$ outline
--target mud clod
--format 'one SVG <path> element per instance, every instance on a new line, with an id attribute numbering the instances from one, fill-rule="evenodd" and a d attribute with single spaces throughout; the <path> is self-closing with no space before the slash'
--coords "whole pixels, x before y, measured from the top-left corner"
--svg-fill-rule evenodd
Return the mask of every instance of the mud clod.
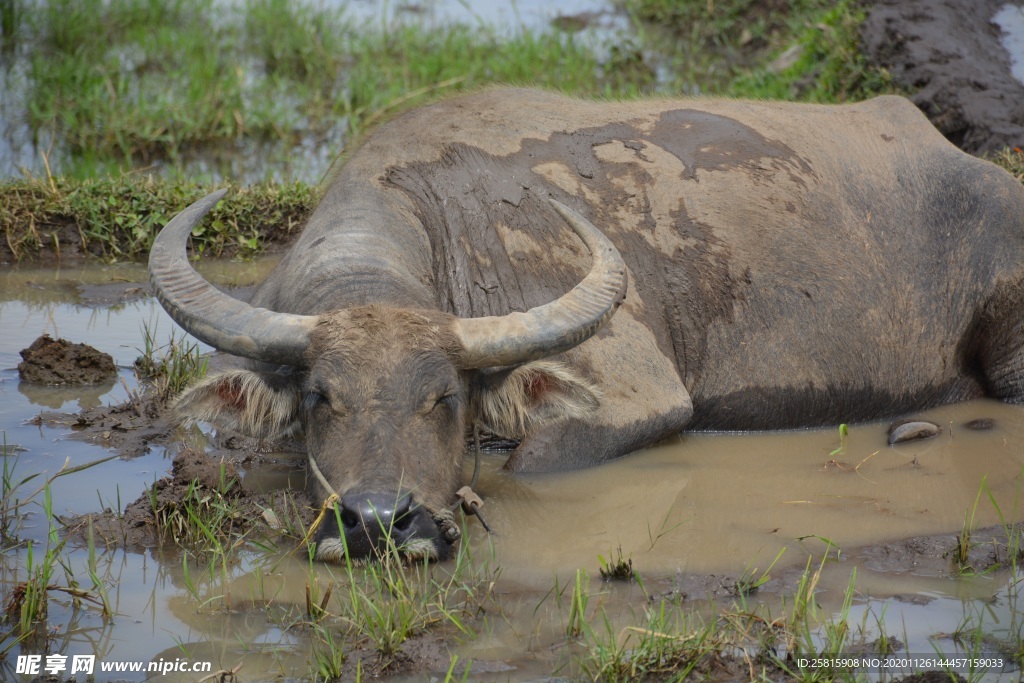
<path id="1" fill-rule="evenodd" d="M 171 483 L 188 485 L 194 482 L 204 488 L 218 491 L 227 496 L 234 497 L 240 496 L 241 488 L 238 483 L 238 474 L 234 465 L 229 462 L 223 462 L 195 449 L 186 448 L 172 461 L 171 478 Z"/>
<path id="2" fill-rule="evenodd" d="M 138 457 L 148 452 L 153 444 L 165 445 L 171 442 L 174 427 L 163 416 L 159 402 L 147 394 L 134 400 L 111 406 L 98 406 L 84 409 L 75 414 L 47 411 L 42 412 L 36 419 L 39 423 L 55 428 L 71 429 L 74 438 L 103 446 L 118 451 L 121 456 L 127 458 Z"/>
<path id="3" fill-rule="evenodd" d="M 111 356 L 86 344 L 73 343 L 63 339 L 53 339 L 47 333 L 38 338 L 27 348 L 20 351 L 23 361 L 17 366 L 22 381 L 44 384 L 96 384 L 116 376 L 117 370 Z"/>
<path id="4" fill-rule="evenodd" d="M 994 419 L 989 418 L 978 418 L 967 422 L 964 426 L 969 429 L 980 431 L 993 429 L 995 425 Z"/>
<path id="5" fill-rule="evenodd" d="M 241 485 L 235 465 L 192 448 L 185 448 L 173 460 L 170 474 L 157 481 L 135 501 L 127 505 L 123 514 L 105 513 L 84 515 L 65 521 L 69 536 L 85 541 L 90 524 L 94 534 L 107 543 L 128 548 L 153 547 L 177 541 L 168 537 L 167 520 L 197 500 L 218 500 L 223 509 L 230 509 L 230 514 L 225 517 L 227 527 L 220 530 L 224 535 L 237 537 L 254 532 L 266 538 L 280 535 L 282 528 L 273 529 L 264 521 L 263 510 L 274 510 L 284 529 L 306 529 L 316 514 L 302 492 L 282 491 L 263 493 L 250 491 Z"/>

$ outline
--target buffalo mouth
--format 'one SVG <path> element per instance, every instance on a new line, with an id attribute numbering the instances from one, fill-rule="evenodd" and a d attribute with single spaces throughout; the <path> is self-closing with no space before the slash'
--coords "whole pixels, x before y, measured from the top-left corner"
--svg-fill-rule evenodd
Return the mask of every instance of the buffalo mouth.
<path id="1" fill-rule="evenodd" d="M 409 494 L 402 495 L 363 492 L 346 494 L 329 508 L 315 536 L 315 560 L 343 564 L 346 560 L 367 561 L 381 559 L 394 553 L 409 561 L 421 560 L 444 561 L 447 557 L 457 534 L 452 534 L 443 515 L 434 515 L 421 505 L 417 504 Z"/>

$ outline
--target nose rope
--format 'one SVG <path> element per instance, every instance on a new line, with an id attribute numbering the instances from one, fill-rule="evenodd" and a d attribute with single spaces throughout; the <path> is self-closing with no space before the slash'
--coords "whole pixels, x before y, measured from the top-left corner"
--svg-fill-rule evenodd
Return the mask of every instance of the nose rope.
<path id="1" fill-rule="evenodd" d="M 470 485 L 462 487 L 456 492 L 457 500 L 450 508 L 445 508 L 432 516 L 441 533 L 449 543 L 453 543 L 461 537 L 461 531 L 454 519 L 454 511 L 461 506 L 465 515 L 476 516 L 489 534 L 493 532 L 480 511 L 484 501 L 472 490 L 478 483 L 480 469 L 481 453 L 479 437 L 479 424 L 474 421 L 474 470 Z M 311 453 L 308 457 L 309 469 L 323 488 L 329 494 L 322 503 L 318 514 L 306 534 L 303 543 L 308 543 L 334 504 L 340 501 L 341 497 L 323 475 Z"/>
<path id="2" fill-rule="evenodd" d="M 328 512 L 341 498 L 340 496 L 324 477 L 312 455 L 308 455 L 308 461 L 310 470 L 319 482 L 329 494 L 324 500 L 321 505 L 319 513 L 312 523 L 300 545 L 305 545 L 309 543 L 314 534 L 325 518 Z"/>
<path id="3" fill-rule="evenodd" d="M 475 515 L 489 534 L 494 533 L 479 510 L 483 506 L 483 502 L 473 489 L 477 485 L 479 477 L 481 457 L 481 451 L 479 437 L 479 423 L 474 421 L 473 429 L 474 445 L 474 469 L 470 485 L 461 488 L 455 493 L 458 499 L 451 507 L 452 513 L 457 508 L 461 506 L 465 515 Z"/>

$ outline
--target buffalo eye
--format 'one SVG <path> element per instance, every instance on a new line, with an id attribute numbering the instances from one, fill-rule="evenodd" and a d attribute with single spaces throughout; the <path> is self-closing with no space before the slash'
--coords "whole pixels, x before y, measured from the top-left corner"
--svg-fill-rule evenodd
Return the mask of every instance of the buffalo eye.
<path id="1" fill-rule="evenodd" d="M 310 412 L 317 408 L 327 404 L 328 400 L 324 394 L 318 390 L 314 389 L 310 389 L 305 392 L 302 403 L 302 407 L 306 412 Z"/>
<path id="2" fill-rule="evenodd" d="M 433 406 L 433 410 L 443 409 L 447 410 L 451 413 L 455 413 L 459 402 L 459 398 L 457 394 L 452 392 L 441 395 L 437 398 Z"/>

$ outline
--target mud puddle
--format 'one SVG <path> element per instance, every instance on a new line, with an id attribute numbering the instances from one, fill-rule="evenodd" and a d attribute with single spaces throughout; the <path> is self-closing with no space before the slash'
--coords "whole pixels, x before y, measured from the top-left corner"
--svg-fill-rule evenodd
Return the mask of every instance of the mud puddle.
<path id="1" fill-rule="evenodd" d="M 1013 575 L 988 565 L 1006 560 L 999 524 L 1024 520 L 1020 480 L 1024 459 L 1024 408 L 986 401 L 936 409 L 923 415 L 943 428 L 939 437 L 892 448 L 885 445 L 885 424 L 858 425 L 843 438 L 837 429 L 760 435 L 688 435 L 601 467 L 561 475 L 511 476 L 501 472 L 501 455 L 485 455 L 479 487 L 494 537 L 470 523 L 468 543 L 476 560 L 499 570 L 488 608 L 473 617 L 470 634 L 447 629 L 410 642 L 405 681 L 443 675 L 452 655 L 473 663 L 472 680 L 540 680 L 557 670 L 570 681 L 577 677 L 566 641 L 568 589 L 581 576 L 591 596 L 588 617 L 618 633 L 632 626 L 648 606 L 681 602 L 710 615 L 741 600 L 735 584 L 744 574 L 768 579 L 748 601 L 779 613 L 789 604 L 808 562 L 823 567 L 815 595 L 821 619 L 843 612 L 863 643 L 894 635 L 905 654 L 959 653 L 973 647 L 953 637 L 968 621 L 986 636 L 979 650 L 992 654 L 1020 635 L 1021 621 Z M 308 679 L 315 634 L 301 625 L 307 584 L 344 583 L 337 567 L 311 566 L 301 553 L 243 548 L 227 567 L 185 573 L 182 551 L 172 548 L 128 549 L 100 542 L 92 562 L 87 548 L 69 548 L 65 562 L 80 582 L 93 570 L 107 585 L 115 616 L 111 621 L 57 593 L 50 600 L 48 653 L 94 655 L 102 661 L 210 661 L 215 670 L 243 667 L 245 681 Z M 16 473 L 54 473 L 67 461 L 76 466 L 112 455 L 104 446 L 79 439 L 69 426 L 37 424 L 36 415 L 119 404 L 138 388 L 130 367 L 142 346 L 142 323 L 154 324 L 162 338 L 174 327 L 139 283 L 142 270 L 134 266 L 51 271 L 10 270 L 0 274 L 0 423 Z M 53 512 L 63 516 L 125 507 L 168 471 L 179 445 L 166 447 L 157 440 L 138 458 L 116 458 L 52 483 Z M 18 352 L 44 332 L 92 345 L 113 356 L 120 376 L 113 384 L 77 389 L 28 385 L 17 379 Z M 279 452 L 238 470 L 245 488 L 267 492 L 302 483 L 301 455 Z M 25 545 L 5 552 L 0 563 L 0 588 L 5 595 L 27 575 Z M 602 582 L 598 569 L 621 553 L 642 576 L 642 584 Z M 971 517 L 974 573 L 959 574 L 951 555 L 967 515 Z M 33 502 L 17 533 L 40 549 L 49 529 L 41 505 Z M 215 281 L 243 286 L 262 276 L 268 263 L 228 265 Z M 993 420 L 993 428 L 978 432 L 963 425 L 981 416 Z M 5 680 L 19 680 L 10 655 L 0 670 Z M 1020 675 L 1013 667 L 978 679 L 992 681 Z M 197 680 L 200 676 L 171 671 L 164 680 Z M 144 680 L 146 673 L 122 673 L 117 679 Z M 852 603 L 844 609 L 843 596 L 852 585 Z"/>

